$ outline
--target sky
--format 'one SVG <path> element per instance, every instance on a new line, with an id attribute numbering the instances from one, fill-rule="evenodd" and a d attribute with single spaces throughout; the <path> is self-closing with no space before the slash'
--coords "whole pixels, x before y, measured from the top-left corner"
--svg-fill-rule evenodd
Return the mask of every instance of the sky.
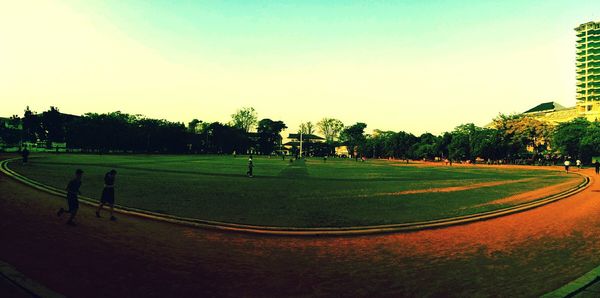
<path id="1" fill-rule="evenodd" d="M 0 0 L 0 116 L 21 115 L 26 106 L 39 113 L 55 105 L 63 112 L 73 114 L 119 111 L 186 123 L 193 119 L 227 122 L 233 112 L 242 107 L 253 106 L 261 119 L 283 120 L 294 132 L 303 121 L 317 122 L 324 117 L 338 118 L 347 125 L 365 121 L 368 131 L 375 129 L 439 134 L 463 123 L 487 124 L 500 113 L 522 112 L 544 101 L 556 101 L 566 106 L 575 105 L 575 27 L 581 23 L 600 20 L 600 0 L 569 1 L 536 0 L 530 1 L 431 0 L 425 1 L 255 1 L 250 0 L 196 1 L 74 1 L 20 1 Z"/>

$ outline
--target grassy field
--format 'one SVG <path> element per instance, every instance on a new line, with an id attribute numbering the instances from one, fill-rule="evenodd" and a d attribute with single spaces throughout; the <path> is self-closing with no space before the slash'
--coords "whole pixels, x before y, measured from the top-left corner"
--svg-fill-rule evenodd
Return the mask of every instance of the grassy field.
<path id="1" fill-rule="evenodd" d="M 10 163 L 11 168 L 31 178 L 63 189 L 77 167 L 85 171 L 82 194 L 99 199 L 102 188 L 104 173 L 113 168 L 118 171 L 116 190 L 117 204 L 187 217 L 247 224 L 304 227 L 327 227 L 399 223 L 435 219 L 469 214 L 506 207 L 512 204 L 485 204 L 492 201 L 556 184 L 581 179 L 576 176 L 534 169 L 504 169 L 480 167 L 426 167 L 415 164 L 406 165 L 394 162 L 373 160 L 362 163 L 351 160 L 330 159 L 325 163 L 320 159 L 310 159 L 291 163 L 278 158 L 254 157 L 255 178 L 246 178 L 247 157 L 216 156 L 94 155 L 47 155 L 33 158 L 30 164 L 24 166 L 19 162 Z M 506 184 L 445 192 L 432 192 L 427 189 L 465 186 L 515 180 L 525 180 Z"/>

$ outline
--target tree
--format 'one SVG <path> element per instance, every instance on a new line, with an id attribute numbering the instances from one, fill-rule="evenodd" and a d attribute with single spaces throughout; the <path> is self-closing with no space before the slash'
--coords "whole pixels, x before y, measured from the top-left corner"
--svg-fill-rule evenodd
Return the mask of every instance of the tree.
<path id="1" fill-rule="evenodd" d="M 581 140 L 580 149 L 581 156 L 581 160 L 585 162 L 591 161 L 592 158 L 600 155 L 600 123 L 596 122 L 593 122 L 589 124 L 583 137 Z"/>
<path id="2" fill-rule="evenodd" d="M 437 154 L 436 150 L 436 146 L 438 142 L 438 138 L 430 133 L 423 133 L 418 139 L 418 141 L 411 146 L 412 157 L 421 159 L 422 158 L 429 159 L 433 159 Z"/>
<path id="3" fill-rule="evenodd" d="M 507 156 L 515 157 L 528 154 L 528 148 L 532 150 L 535 158 L 539 153 L 547 148 L 549 142 L 552 138 L 553 128 L 547 123 L 528 116 L 520 115 L 499 115 L 494 121 L 494 127 L 502 133 L 502 143 L 506 151 Z"/>
<path id="4" fill-rule="evenodd" d="M 339 136 L 340 132 L 344 129 L 344 125 L 340 120 L 331 118 L 324 118 L 318 122 L 317 126 L 319 130 L 323 135 L 327 143 L 332 144 Z"/>
<path id="5" fill-rule="evenodd" d="M 29 109 L 27 106 L 24 114 L 23 121 L 24 141 L 36 142 L 41 139 L 45 139 L 45 135 L 42 129 L 41 124 L 41 118 L 34 112 Z"/>
<path id="6" fill-rule="evenodd" d="M 445 158 L 449 157 L 449 151 L 448 147 L 452 140 L 452 134 L 448 132 L 445 132 L 438 140 L 437 144 L 436 145 L 436 151 L 440 156 L 441 157 Z"/>
<path id="7" fill-rule="evenodd" d="M 411 148 L 418 140 L 418 138 L 412 134 L 402 131 L 400 131 L 394 135 L 390 141 L 391 144 L 389 144 L 393 149 L 393 157 L 398 158 L 407 158 L 412 156 Z"/>
<path id="8" fill-rule="evenodd" d="M 314 126 L 312 122 L 308 121 L 309 122 L 302 123 L 300 124 L 298 133 L 307 134 L 313 134 L 314 132 Z"/>
<path id="9" fill-rule="evenodd" d="M 365 153 L 361 151 L 365 144 L 366 138 L 364 134 L 364 131 L 367 126 L 366 124 L 361 122 L 357 122 L 357 123 L 347 127 L 340 133 L 340 138 L 344 144 L 348 147 L 348 151 L 355 157 L 360 153 Z"/>
<path id="10" fill-rule="evenodd" d="M 65 119 L 56 107 L 51 106 L 49 110 L 42 113 L 41 121 L 41 125 L 42 129 L 45 133 L 45 139 L 49 146 L 51 142 L 64 142 L 65 140 L 66 129 L 65 128 Z"/>
<path id="11" fill-rule="evenodd" d="M 198 133 L 201 127 L 200 125 L 203 123 L 202 121 L 197 119 L 194 119 L 188 123 L 188 131 L 191 133 Z"/>
<path id="12" fill-rule="evenodd" d="M 449 156 L 452 160 L 474 160 L 477 156 L 474 151 L 474 144 L 476 141 L 478 136 L 477 134 L 480 128 L 471 123 L 459 125 L 452 132 L 451 142 L 448 146 Z"/>
<path id="13" fill-rule="evenodd" d="M 215 122 L 208 125 L 204 132 L 207 142 L 207 152 L 214 153 L 218 153 L 231 154 L 234 150 L 237 152 L 246 152 L 249 146 L 249 140 L 247 132 L 240 128 L 222 124 L 218 122 Z"/>
<path id="14" fill-rule="evenodd" d="M 233 127 L 239 128 L 245 131 L 245 132 L 249 132 L 257 123 L 257 113 L 253 107 L 246 107 L 235 111 L 237 112 L 231 115 L 232 119 L 231 123 Z"/>
<path id="15" fill-rule="evenodd" d="M 501 135 L 498 130 L 489 128 L 477 128 L 474 132 L 473 138 L 471 140 L 471 150 L 473 157 L 480 157 L 484 159 L 491 159 L 496 160 L 502 158 L 503 151 L 502 153 Z"/>
<path id="16" fill-rule="evenodd" d="M 281 145 L 282 138 L 280 134 L 282 130 L 286 129 L 288 127 L 281 121 L 274 121 L 270 119 L 263 119 L 258 122 L 258 126 L 257 131 L 259 136 L 258 141 L 259 151 L 263 154 L 270 154 L 274 151 L 276 147 Z"/>
<path id="17" fill-rule="evenodd" d="M 580 157 L 580 152 L 582 139 L 586 136 L 586 132 L 591 123 L 584 118 L 577 118 L 571 121 L 562 123 L 557 126 L 553 138 L 553 144 L 556 149 L 565 156 Z M 590 145 L 592 144 L 591 140 L 586 140 L 586 144 Z M 587 136 L 590 137 L 593 133 Z"/>

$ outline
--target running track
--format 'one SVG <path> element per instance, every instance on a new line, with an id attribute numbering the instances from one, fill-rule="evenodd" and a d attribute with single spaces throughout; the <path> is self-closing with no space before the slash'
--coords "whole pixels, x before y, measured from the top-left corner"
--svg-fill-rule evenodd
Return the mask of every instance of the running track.
<path id="1" fill-rule="evenodd" d="M 30 278 L 67 297 L 123 297 L 258 296 L 420 296 L 446 297 L 483 296 L 536 296 L 555 289 L 574 279 L 600 264 L 600 185 L 596 184 L 592 170 L 585 170 L 592 178 L 591 186 L 575 196 L 526 212 L 466 225 L 407 233 L 357 237 L 311 238 L 261 236 L 209 231 L 123 216 L 116 223 L 94 217 L 92 208 L 83 207 L 80 211 L 78 228 L 67 227 L 54 213 L 63 203 L 62 199 L 32 189 L 0 175 L 0 259 L 12 265 Z"/>

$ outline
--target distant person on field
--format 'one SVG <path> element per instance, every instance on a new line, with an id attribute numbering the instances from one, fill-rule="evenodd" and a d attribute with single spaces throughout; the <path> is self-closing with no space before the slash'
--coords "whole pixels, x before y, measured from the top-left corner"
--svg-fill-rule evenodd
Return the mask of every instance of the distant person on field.
<path id="1" fill-rule="evenodd" d="M 106 203 L 110 206 L 110 220 L 115 221 L 117 220 L 114 216 L 114 209 L 115 195 L 114 188 L 115 180 L 117 172 L 113 169 L 105 174 L 104 179 L 104 186 L 101 197 L 101 201 L 96 211 L 96 216 L 100 219 L 100 212 Z"/>
<path id="2" fill-rule="evenodd" d="M 252 156 L 250 156 L 249 159 L 248 163 L 248 167 L 247 176 L 249 177 L 253 177 L 253 163 Z"/>
<path id="3" fill-rule="evenodd" d="M 595 172 L 597 175 L 600 174 L 600 161 L 597 159 L 594 164 L 595 170 Z"/>
<path id="4" fill-rule="evenodd" d="M 582 164 L 581 160 L 577 159 L 576 161 L 576 165 L 580 170 L 582 168 Z"/>
<path id="5" fill-rule="evenodd" d="M 568 173 L 569 172 L 570 162 L 569 160 L 565 160 L 564 165 L 566 173 Z"/>
<path id="6" fill-rule="evenodd" d="M 324 155 L 323 160 L 325 162 L 327 162 L 328 156 L 326 155 Z"/>
<path id="7" fill-rule="evenodd" d="M 30 154 L 29 150 L 26 148 L 24 148 L 21 153 L 22 157 L 22 163 L 25 164 L 28 162 L 28 158 Z"/>
<path id="8" fill-rule="evenodd" d="M 81 169 L 77 169 L 75 173 L 75 177 L 69 182 L 66 188 L 67 192 L 67 196 L 66 197 L 68 206 L 68 210 L 65 211 L 64 208 L 60 208 L 57 214 L 60 218 L 64 212 L 70 213 L 69 221 L 68 219 L 67 224 L 73 226 L 77 226 L 73 220 L 78 211 L 79 207 L 78 195 L 81 194 L 80 189 L 82 182 L 82 178 L 83 172 Z"/>

